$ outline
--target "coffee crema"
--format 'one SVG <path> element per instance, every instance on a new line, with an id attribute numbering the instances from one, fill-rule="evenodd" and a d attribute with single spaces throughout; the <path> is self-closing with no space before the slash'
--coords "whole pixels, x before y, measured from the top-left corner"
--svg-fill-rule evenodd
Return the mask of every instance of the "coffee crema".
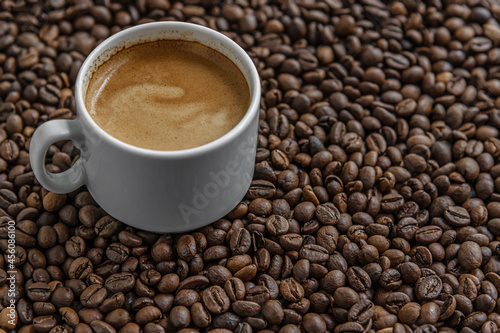
<path id="1" fill-rule="evenodd" d="M 134 45 L 118 52 L 105 62 L 92 74 L 85 98 L 85 105 L 90 115 L 100 127 L 114 137 L 124 142 L 138 147 L 166 151 L 188 149 L 206 144 L 223 136 L 238 124 L 245 114 L 249 106 L 250 98 L 249 88 L 243 75 L 236 65 L 228 58 L 215 50 L 196 42 L 177 40 L 161 40 Z"/>

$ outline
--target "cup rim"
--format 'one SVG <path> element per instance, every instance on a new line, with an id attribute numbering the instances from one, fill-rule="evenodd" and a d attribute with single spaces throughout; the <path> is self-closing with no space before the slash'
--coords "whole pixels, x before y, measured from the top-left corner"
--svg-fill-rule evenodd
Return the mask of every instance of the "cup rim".
<path id="1" fill-rule="evenodd" d="M 248 54 L 235 42 L 223 34 L 219 32 L 203 26 L 185 22 L 171 21 L 166 21 L 162 22 L 154 22 L 146 23 L 125 29 L 109 37 L 102 42 L 87 56 L 78 73 L 75 85 L 75 100 L 77 108 L 77 119 L 82 118 L 93 127 L 100 139 L 104 138 L 115 147 L 145 156 L 156 157 L 181 158 L 192 157 L 206 153 L 220 148 L 233 140 L 246 128 L 251 125 L 255 115 L 260 109 L 261 89 L 259 76 L 256 67 Z M 240 60 L 249 68 L 250 76 L 245 75 L 239 66 L 235 63 L 249 84 L 249 88 L 251 92 L 253 85 L 253 92 L 250 97 L 250 103 L 244 116 L 231 130 L 222 136 L 214 140 L 203 145 L 187 149 L 167 151 L 143 148 L 127 143 L 116 138 L 107 132 L 96 123 L 87 110 L 84 102 L 82 88 L 85 75 L 90 68 L 100 55 L 110 49 L 109 45 L 114 43 L 124 35 L 131 33 L 131 30 L 137 31 L 143 30 L 144 32 L 156 27 L 161 27 L 167 30 L 174 30 L 180 28 L 211 35 L 227 46 L 229 44 L 231 49 Z M 215 51 L 220 52 L 216 48 Z"/>

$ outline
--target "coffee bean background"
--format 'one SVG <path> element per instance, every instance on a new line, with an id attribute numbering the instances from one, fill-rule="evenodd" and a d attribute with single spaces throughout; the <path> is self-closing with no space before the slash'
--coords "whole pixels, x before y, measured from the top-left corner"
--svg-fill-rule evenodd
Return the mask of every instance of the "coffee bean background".
<path id="1" fill-rule="evenodd" d="M 8 322 L 9 289 L 7 256 L 0 256 L 0 333 L 120 333 L 205 332 L 356 333 L 498 332 L 500 325 L 500 45 L 500 4 L 495 0 L 404 0 L 398 1 L 354 0 L 188 0 L 181 2 L 162 0 L 5 0 L 0 2 L 0 251 L 5 254 L 9 219 L 16 220 L 15 278 L 16 326 Z M 30 139 L 36 127 L 47 120 L 72 118 L 75 114 L 74 81 L 84 59 L 100 41 L 129 26 L 160 20 L 188 21 L 221 31 L 242 46 L 254 60 L 263 81 L 255 178 L 244 200 L 227 216 L 202 229 L 180 235 L 157 235 L 128 227 L 104 212 L 84 188 L 66 195 L 46 192 L 34 177 L 28 158 Z M 59 142 L 48 149 L 47 170 L 58 173 L 71 167 L 80 154 L 71 142 Z"/>

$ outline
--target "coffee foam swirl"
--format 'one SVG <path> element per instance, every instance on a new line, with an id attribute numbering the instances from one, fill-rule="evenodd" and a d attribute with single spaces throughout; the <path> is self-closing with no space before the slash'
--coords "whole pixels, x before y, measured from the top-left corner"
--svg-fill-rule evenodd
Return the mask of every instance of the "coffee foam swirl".
<path id="1" fill-rule="evenodd" d="M 249 102 L 249 91 L 242 74 L 233 63 L 218 52 L 196 43 L 175 41 L 160 41 L 138 45 L 117 54 L 99 68 L 92 79 L 86 97 L 86 105 L 89 112 L 98 125 L 120 140 L 140 147 L 159 150 L 174 150 L 190 148 L 205 144 L 216 139 L 230 131 L 241 119 L 247 110 Z"/>

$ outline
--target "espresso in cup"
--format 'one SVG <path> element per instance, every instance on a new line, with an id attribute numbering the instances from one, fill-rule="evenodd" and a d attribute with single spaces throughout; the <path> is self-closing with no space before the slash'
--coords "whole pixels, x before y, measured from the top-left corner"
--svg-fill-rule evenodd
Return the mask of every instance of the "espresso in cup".
<path id="1" fill-rule="evenodd" d="M 89 55 L 80 68 L 75 84 L 75 102 L 77 117 L 73 119 L 55 119 L 38 126 L 30 141 L 30 164 L 39 183 L 48 190 L 57 193 L 69 193 L 84 185 L 98 204 L 114 218 L 131 226 L 159 233 L 174 233 L 197 229 L 223 217 L 239 203 L 248 191 L 253 178 L 257 145 L 261 89 L 260 79 L 254 62 L 242 48 L 226 36 L 203 26 L 181 22 L 152 22 L 129 28 L 117 33 L 100 43 Z M 45 167 L 46 153 L 53 143 L 63 140 L 72 140 L 82 156 L 69 168 L 62 173 L 49 173 Z"/>
<path id="2" fill-rule="evenodd" d="M 250 99 L 250 92 L 245 77 L 234 63 L 224 55 L 211 48 L 196 42 L 177 40 L 159 40 L 135 45 L 118 52 L 105 62 L 92 74 L 85 97 L 85 105 L 90 115 L 101 128 L 116 138 L 126 143 L 142 148 L 166 151 L 189 149 L 203 145 L 222 137 L 238 124 L 248 110 Z"/>

